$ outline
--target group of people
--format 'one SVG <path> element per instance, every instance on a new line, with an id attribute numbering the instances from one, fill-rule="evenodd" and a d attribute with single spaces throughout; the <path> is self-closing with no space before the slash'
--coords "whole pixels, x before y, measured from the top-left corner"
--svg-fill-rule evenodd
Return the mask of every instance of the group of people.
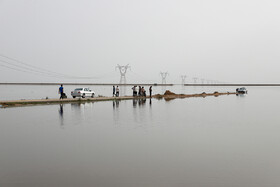
<path id="1" fill-rule="evenodd" d="M 116 88 L 113 84 L 113 97 L 116 96 L 114 97 L 119 97 L 119 87 L 117 86 Z"/>
<path id="2" fill-rule="evenodd" d="M 146 97 L 146 91 L 144 87 L 138 86 L 138 95 L 137 92 L 137 86 L 136 85 L 132 87 L 133 92 L 133 96 L 142 96 Z M 152 86 L 150 86 L 149 90 L 150 98 L 152 95 Z"/>
<path id="3" fill-rule="evenodd" d="M 133 92 L 133 96 L 142 96 L 146 97 L 146 91 L 144 87 L 138 86 L 138 89 L 137 87 L 136 85 L 132 87 Z M 67 98 L 66 93 L 65 95 L 63 85 L 61 85 L 58 92 L 60 95 L 60 99 Z M 113 97 L 119 97 L 119 87 L 117 86 L 113 86 Z M 149 90 L 150 97 L 152 97 L 152 85 L 151 87 L 150 85 Z"/>
<path id="4" fill-rule="evenodd" d="M 142 96 L 146 97 L 146 91 L 144 87 L 138 86 L 137 87 L 136 85 L 132 87 L 133 92 L 133 96 Z M 118 86 L 114 87 L 116 86 L 113 86 L 113 97 L 119 97 L 119 88 Z M 151 87 L 150 85 L 149 90 L 150 97 L 152 97 L 152 85 Z"/>

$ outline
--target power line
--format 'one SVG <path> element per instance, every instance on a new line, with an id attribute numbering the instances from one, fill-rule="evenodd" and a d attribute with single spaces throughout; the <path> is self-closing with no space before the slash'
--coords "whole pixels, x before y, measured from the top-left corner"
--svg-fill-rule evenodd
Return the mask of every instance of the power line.
<path id="1" fill-rule="evenodd" d="M 4 67 L 15 70 L 27 73 L 34 72 L 53 77 L 61 78 L 76 79 L 98 79 L 98 77 L 91 77 L 73 76 L 64 74 L 55 72 L 54 71 L 50 71 L 46 69 L 31 65 L 16 59 L 0 54 L 0 57 L 2 57 L 14 62 L 10 62 L 3 60 L 0 59 L 1 62 L 7 64 L 17 67 L 17 68 L 12 67 L 3 65 L 1 66 Z M 28 67 L 25 67 L 26 66 Z M 21 69 L 18 69 L 19 68 Z M 25 70 L 22 70 L 23 69 Z"/>
<path id="2" fill-rule="evenodd" d="M 137 77 L 138 82 L 140 78 L 142 81 L 157 82 L 153 79 L 152 81 L 152 79 L 148 79 L 143 76 L 142 75 L 137 73 L 133 71 L 130 71 L 133 73 L 130 75 Z"/>
<path id="3" fill-rule="evenodd" d="M 1 64 L 0 65 L 0 66 L 10 69 L 23 72 L 30 73 L 30 72 L 29 72 L 15 68 L 11 67 Z M 33 72 L 31 72 L 31 73 L 32 73 Z"/>
<path id="4" fill-rule="evenodd" d="M 42 71 L 47 72 L 54 74 L 56 74 L 64 76 L 66 75 L 59 73 L 47 70 L 43 68 L 37 67 L 23 62 L 14 58 L 13 58 L 0 54 L 0 56 L 8 59 L 18 63 L 21 64 L 25 65 L 26 66 L 30 67 L 34 69 L 38 69 Z"/>
<path id="5" fill-rule="evenodd" d="M 0 62 L 2 62 L 2 67 L 4 67 L 15 70 L 28 73 L 34 73 L 45 74 L 49 76 L 56 77 L 57 77 L 59 76 L 53 76 L 55 75 L 51 74 L 45 72 L 39 71 L 29 68 L 25 67 L 15 64 L 5 61 L 0 59 Z M 14 66 L 14 67 L 9 66 L 5 65 L 3 65 L 3 63 Z M 59 78 L 60 77 L 61 77 L 60 75 Z"/>

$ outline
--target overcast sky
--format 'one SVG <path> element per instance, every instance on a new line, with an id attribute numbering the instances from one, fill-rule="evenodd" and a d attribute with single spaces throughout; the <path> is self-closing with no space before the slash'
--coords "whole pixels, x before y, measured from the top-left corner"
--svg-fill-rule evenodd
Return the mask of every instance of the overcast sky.
<path id="1" fill-rule="evenodd" d="M 131 68 L 127 74 L 127 82 L 145 82 L 150 83 L 161 82 L 160 72 L 168 71 L 167 83 L 181 83 L 180 75 L 188 75 L 187 81 L 194 77 L 233 83 L 280 83 L 279 71 L 280 63 L 280 1 L 273 0 L 156 0 L 17 0 L 0 0 L 0 56 L 0 82 L 119 82 L 119 72 L 114 69 L 117 64 L 123 65 L 130 64 Z M 65 76 L 61 77 L 53 72 L 70 76 L 83 77 L 92 77 L 88 79 L 79 79 Z"/>

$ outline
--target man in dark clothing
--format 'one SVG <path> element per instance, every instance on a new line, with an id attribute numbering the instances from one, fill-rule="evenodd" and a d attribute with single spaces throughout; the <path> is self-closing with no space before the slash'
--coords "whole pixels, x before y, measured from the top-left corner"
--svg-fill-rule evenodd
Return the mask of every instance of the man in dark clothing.
<path id="1" fill-rule="evenodd" d="M 113 86 L 113 98 L 115 95 L 115 90 L 116 92 L 115 87 L 115 86 Z"/>
<path id="2" fill-rule="evenodd" d="M 59 89 L 60 99 L 63 99 L 64 91 L 63 85 L 61 83 L 61 87 Z"/>
<path id="3" fill-rule="evenodd" d="M 139 85 L 138 96 L 141 96 L 142 94 L 142 87 L 140 86 Z"/>
<path id="4" fill-rule="evenodd" d="M 152 87 L 151 85 L 149 89 L 150 97 L 152 97 Z"/>

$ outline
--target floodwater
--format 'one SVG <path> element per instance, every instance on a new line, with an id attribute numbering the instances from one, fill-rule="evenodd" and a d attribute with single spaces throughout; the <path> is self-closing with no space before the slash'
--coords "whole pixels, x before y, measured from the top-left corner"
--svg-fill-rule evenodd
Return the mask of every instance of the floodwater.
<path id="1" fill-rule="evenodd" d="M 280 118 L 279 111 L 280 101 L 278 97 L 280 93 L 280 87 L 248 87 L 249 94 L 242 96 L 233 95 L 214 97 L 178 99 L 169 101 L 152 99 L 140 100 L 112 101 L 78 104 L 49 105 L 0 109 L 0 186 L 7 187 L 108 187 L 229 187 L 278 187 L 280 183 L 280 145 Z M 181 92 L 210 91 L 209 89 L 233 91 L 233 88 L 186 88 Z"/>

